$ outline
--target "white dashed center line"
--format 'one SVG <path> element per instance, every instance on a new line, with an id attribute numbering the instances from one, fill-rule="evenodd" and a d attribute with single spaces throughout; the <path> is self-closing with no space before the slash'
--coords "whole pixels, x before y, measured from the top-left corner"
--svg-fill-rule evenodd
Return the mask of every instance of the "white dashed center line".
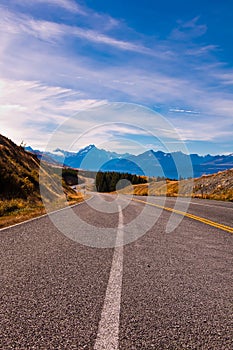
<path id="1" fill-rule="evenodd" d="M 120 317 L 121 295 L 122 286 L 123 264 L 123 216 L 121 206 L 118 206 L 119 212 L 119 219 L 116 242 L 117 243 L 114 252 L 111 270 L 107 288 L 106 293 L 104 304 L 99 325 L 98 332 L 94 348 L 94 350 L 118 350 L 119 336 L 119 323 Z"/>

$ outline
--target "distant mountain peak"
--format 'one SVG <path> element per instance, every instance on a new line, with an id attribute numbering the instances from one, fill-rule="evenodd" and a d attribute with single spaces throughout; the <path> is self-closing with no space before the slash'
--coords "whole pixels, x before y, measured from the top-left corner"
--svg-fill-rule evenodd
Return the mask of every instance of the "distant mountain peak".
<path id="1" fill-rule="evenodd" d="M 65 151 L 60 148 L 57 148 L 52 152 L 62 152 L 63 153 Z"/>
<path id="2" fill-rule="evenodd" d="M 58 147 L 53 153 L 49 152 L 45 152 L 46 156 L 52 159 L 56 162 L 75 168 L 81 168 L 87 170 L 97 171 L 103 168 L 107 171 L 116 171 L 134 173 L 139 175 L 156 176 L 164 176 L 170 178 L 188 177 L 191 175 L 195 177 L 199 177 L 204 174 L 209 174 L 228 169 L 233 168 L 233 154 L 226 155 L 222 156 L 218 155 L 213 156 L 209 155 L 187 154 L 180 151 L 170 152 L 166 152 L 159 150 L 148 150 L 143 153 L 137 155 L 129 154 L 130 153 L 121 154 L 96 147 L 94 144 L 90 144 L 76 152 L 70 152 L 62 150 Z M 186 169 L 185 164 L 190 164 L 191 162 L 194 174 L 190 174 L 190 171 Z M 39 156 L 44 152 L 33 151 Z M 178 168 L 182 170 L 182 174 L 178 173 Z"/>
<path id="3" fill-rule="evenodd" d="M 33 148 L 30 146 L 28 146 L 24 148 L 26 151 L 33 152 Z"/>
<path id="4" fill-rule="evenodd" d="M 96 146 L 93 144 L 89 144 L 91 145 L 86 146 L 78 151 L 78 153 L 82 153 L 92 151 L 90 150 L 96 149 Z"/>

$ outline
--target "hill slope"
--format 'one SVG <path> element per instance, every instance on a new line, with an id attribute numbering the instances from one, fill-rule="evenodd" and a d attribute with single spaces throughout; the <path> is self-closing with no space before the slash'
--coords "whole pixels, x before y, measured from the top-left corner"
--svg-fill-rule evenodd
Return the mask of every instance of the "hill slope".
<path id="1" fill-rule="evenodd" d="M 191 196 L 197 198 L 201 198 L 233 201 L 233 169 L 229 169 L 212 175 L 206 175 L 199 178 L 194 179 L 190 180 L 172 181 L 169 180 L 165 181 L 153 181 L 148 184 L 144 184 L 134 185 L 133 188 L 134 194 L 139 195 L 169 196 L 178 196 L 178 190 L 181 196 Z M 127 194 L 132 194 L 132 188 L 128 187 L 120 192 Z"/>
<path id="2" fill-rule="evenodd" d="M 39 175 L 40 163 L 36 155 L 26 151 L 22 147 L 15 144 L 10 140 L 0 134 L 0 218 L 0 226 L 6 225 L 6 223 L 21 221 L 21 219 L 30 217 L 44 212 L 44 208 L 40 196 Z M 44 199 L 49 204 L 59 206 L 65 206 L 64 199 L 73 200 L 78 199 L 78 195 L 63 182 L 63 187 L 65 195 L 62 199 L 59 189 L 60 178 L 56 173 L 56 169 L 44 163 L 42 166 L 42 175 L 46 180 L 45 191 L 46 195 Z"/>

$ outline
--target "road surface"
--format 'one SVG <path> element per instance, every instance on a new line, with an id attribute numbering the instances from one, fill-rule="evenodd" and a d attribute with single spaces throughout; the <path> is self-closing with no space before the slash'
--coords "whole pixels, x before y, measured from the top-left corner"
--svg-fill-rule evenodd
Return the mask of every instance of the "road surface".
<path id="1" fill-rule="evenodd" d="M 159 206 L 162 198 L 150 197 L 136 197 L 142 202 L 132 201 L 124 209 L 124 200 L 119 199 L 116 204 L 118 211 L 111 213 L 99 212 L 90 205 L 101 201 L 111 206 L 115 197 L 111 195 L 100 195 L 95 195 L 87 202 L 72 208 L 73 212 L 85 222 L 99 229 L 115 228 L 117 233 L 118 247 L 104 249 L 86 246 L 72 240 L 58 230 L 47 216 L 0 231 L 1 278 L 0 291 L 0 349 L 45 350 L 85 349 L 96 350 L 145 350 L 158 349 L 181 350 L 192 349 L 229 350 L 233 348 L 232 259 L 233 234 L 221 228 L 233 226 L 233 204 L 206 200 L 192 200 L 188 212 L 198 218 L 205 218 L 217 224 L 216 226 L 185 216 L 177 228 L 171 233 L 166 233 L 166 226 L 172 213 L 152 205 L 146 205 L 147 209 L 136 229 L 138 233 L 145 223 L 158 214 L 157 222 L 144 234 L 131 243 L 121 246 L 120 242 L 124 241 L 127 231 L 124 226 L 129 224 L 143 212 L 145 200 Z M 70 225 L 65 210 L 52 214 L 65 224 Z M 175 198 L 168 198 L 164 204 L 167 208 L 174 208 Z"/>

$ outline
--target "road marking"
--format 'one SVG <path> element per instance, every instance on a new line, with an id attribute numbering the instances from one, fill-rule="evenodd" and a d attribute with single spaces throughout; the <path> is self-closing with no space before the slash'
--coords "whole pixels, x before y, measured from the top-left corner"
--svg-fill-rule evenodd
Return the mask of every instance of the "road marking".
<path id="1" fill-rule="evenodd" d="M 185 212 L 174 209 L 169 207 L 165 207 L 160 205 L 138 199 L 133 198 L 134 201 L 139 202 L 152 206 L 172 212 L 176 213 L 176 214 L 185 216 L 197 221 L 201 222 L 214 227 L 222 230 L 228 232 L 233 233 L 233 227 L 232 227 L 215 222 L 205 218 L 201 217 Z"/>
<path id="2" fill-rule="evenodd" d="M 117 232 L 116 242 L 116 246 L 114 250 L 112 265 L 105 298 L 103 309 L 101 314 L 101 318 L 99 323 L 98 332 L 94 348 L 94 350 L 118 350 L 119 344 L 119 326 L 120 316 L 121 294 L 122 286 L 123 264 L 123 216 L 121 206 L 118 206 L 119 212 L 119 220 Z"/>

